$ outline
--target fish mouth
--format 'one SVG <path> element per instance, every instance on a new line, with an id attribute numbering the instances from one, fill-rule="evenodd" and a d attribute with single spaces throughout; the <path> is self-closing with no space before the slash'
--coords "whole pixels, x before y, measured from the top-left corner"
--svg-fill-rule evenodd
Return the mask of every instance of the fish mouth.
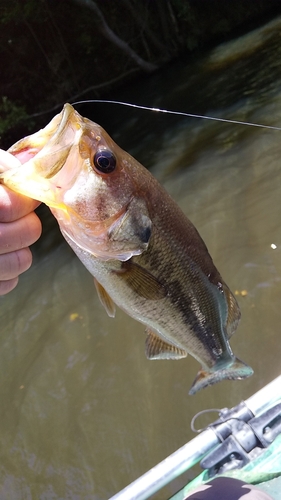
<path id="1" fill-rule="evenodd" d="M 8 152 L 17 158 L 22 164 L 18 167 L 12 168 L 0 174 L 0 182 L 12 190 L 18 193 L 45 203 L 51 208 L 59 208 L 67 211 L 65 204 L 59 200 L 60 196 L 59 191 L 60 187 L 56 185 L 56 176 L 63 168 L 72 148 L 78 147 L 79 140 L 82 132 L 82 122 L 80 116 L 71 105 L 67 103 L 64 106 L 62 111 L 52 119 L 46 127 L 33 134 L 22 139 L 9 148 Z"/>
<path id="2" fill-rule="evenodd" d="M 58 144 L 74 114 L 77 114 L 72 106 L 67 103 L 64 106 L 62 111 L 57 115 L 42 129 L 37 132 L 18 141 L 14 145 L 9 148 L 8 152 L 17 157 L 23 165 L 38 155 L 49 142 L 53 145 Z"/>

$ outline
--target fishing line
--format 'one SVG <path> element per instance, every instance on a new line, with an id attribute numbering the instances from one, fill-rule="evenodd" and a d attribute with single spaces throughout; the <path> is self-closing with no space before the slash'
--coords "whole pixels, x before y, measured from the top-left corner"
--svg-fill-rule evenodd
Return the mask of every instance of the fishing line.
<path id="1" fill-rule="evenodd" d="M 268 125 L 241 121 L 221 118 L 204 115 L 188 113 L 179 111 L 175 111 L 158 108 L 134 104 L 120 101 L 99 99 L 95 99 L 93 100 L 89 100 L 77 101 L 71 104 L 73 105 L 95 103 L 103 103 L 121 105 L 135 108 L 145 110 L 164 113 L 169 114 L 182 116 L 209 120 L 227 123 L 250 126 L 274 130 L 281 130 L 281 128 L 279 127 Z"/>

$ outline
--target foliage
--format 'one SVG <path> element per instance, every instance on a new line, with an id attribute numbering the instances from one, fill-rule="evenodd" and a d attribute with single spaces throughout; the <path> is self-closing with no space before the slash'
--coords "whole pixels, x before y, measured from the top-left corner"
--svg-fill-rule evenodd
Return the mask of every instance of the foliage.
<path id="1" fill-rule="evenodd" d="M 207 46 L 210 41 L 220 41 L 231 32 L 253 16 L 264 16 L 264 12 L 270 9 L 280 7 L 280 0 L 237 0 L 233 3 L 222 0 L 133 0 L 61 0 L 0 0 L 0 64 L 2 101 L 0 105 L 1 118 L 0 123 L 0 131 L 3 135 L 7 129 L 12 128 L 28 115 L 37 114 L 85 93 L 85 89 L 91 88 L 91 97 L 96 96 L 110 88 L 115 82 L 134 77 L 136 72 L 149 71 L 162 65 L 177 57 L 185 57 L 194 51 Z"/>
<path id="2" fill-rule="evenodd" d="M 28 115 L 24 106 L 23 105 L 19 105 L 15 102 L 10 101 L 6 96 L 2 96 L 2 102 L 0 102 L 0 138 L 8 129 L 13 127 L 17 125 L 24 120 L 28 119 Z"/>

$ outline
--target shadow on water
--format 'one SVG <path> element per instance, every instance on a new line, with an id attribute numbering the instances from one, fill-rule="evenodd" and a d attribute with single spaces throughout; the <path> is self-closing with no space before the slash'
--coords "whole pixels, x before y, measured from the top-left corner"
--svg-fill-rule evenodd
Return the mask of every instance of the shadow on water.
<path id="1" fill-rule="evenodd" d="M 91 109 L 91 117 L 110 131 L 118 142 L 152 170 L 200 231 L 221 274 L 237 296 L 242 312 L 242 320 L 237 333 L 231 341 L 235 353 L 254 368 L 255 376 L 243 382 L 223 382 L 189 398 L 188 391 L 200 365 L 192 358 L 175 362 L 151 362 L 145 359 L 143 327 L 119 311 L 115 320 L 109 319 L 97 299 L 92 278 L 61 238 L 55 221 L 43 210 L 45 234 L 34 250 L 35 260 L 32 269 L 21 277 L 19 286 L 9 295 L 0 299 L 1 342 L 0 427 L 0 498 L 27 499 L 105 499 L 122 488 L 193 437 L 189 423 L 195 413 L 205 408 L 233 406 L 279 374 L 279 334 L 281 290 L 280 179 L 280 132 L 182 118 L 100 105 Z M 261 30 L 219 47 L 192 66 L 178 63 L 127 92 L 113 97 L 142 104 L 281 126 L 280 59 L 279 20 Z M 168 496 L 182 485 L 184 479 L 180 478 L 154 498 L 160 499 Z M 194 474 L 190 472 L 185 475 L 185 481 Z"/>

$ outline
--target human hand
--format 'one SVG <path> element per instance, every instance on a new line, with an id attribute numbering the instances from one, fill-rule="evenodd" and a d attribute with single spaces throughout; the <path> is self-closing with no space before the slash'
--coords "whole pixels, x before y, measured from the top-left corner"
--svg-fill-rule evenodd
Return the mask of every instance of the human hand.
<path id="1" fill-rule="evenodd" d="M 0 184 L 0 295 L 8 294 L 18 283 L 19 275 L 25 271 L 31 266 L 32 260 L 32 255 L 29 246 L 35 242 L 40 237 L 42 228 L 40 220 L 34 212 L 34 210 L 39 204 L 39 202 L 13 192 L 4 186 Z M 20 161 L 4 150 L 0 150 L 0 171 L 20 165 Z"/>

